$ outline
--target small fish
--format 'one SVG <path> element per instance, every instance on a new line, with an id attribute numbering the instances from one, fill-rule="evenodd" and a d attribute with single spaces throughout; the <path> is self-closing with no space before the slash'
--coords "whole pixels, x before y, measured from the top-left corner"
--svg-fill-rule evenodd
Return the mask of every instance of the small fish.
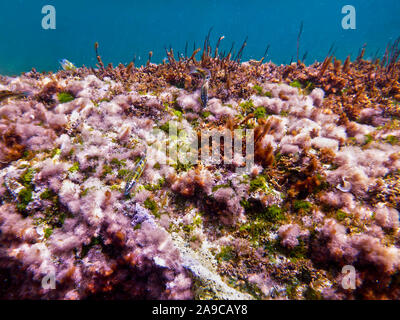
<path id="1" fill-rule="evenodd" d="M 208 95 L 209 81 L 207 78 L 206 81 L 205 79 L 201 88 L 201 96 L 202 106 L 204 109 L 207 105 L 208 101 Z"/>
<path id="2" fill-rule="evenodd" d="M 60 65 L 62 66 L 63 70 L 75 70 L 77 69 L 75 65 L 71 62 L 66 59 L 63 59 L 59 61 Z"/>
<path id="3" fill-rule="evenodd" d="M 131 190 L 136 184 L 143 172 L 146 164 L 146 159 L 147 161 L 146 155 L 142 157 L 136 165 L 134 169 L 132 174 L 128 177 L 128 179 L 126 183 L 124 194 L 125 197 L 129 196 Z"/>
<path id="4" fill-rule="evenodd" d="M 27 97 L 31 95 L 30 93 L 26 92 L 15 92 L 7 90 L 4 90 L 0 91 L 0 102 L 8 98 L 16 98 L 18 99 Z"/>
<path id="5" fill-rule="evenodd" d="M 201 75 L 203 79 L 205 79 L 209 80 L 211 75 L 210 71 L 208 69 L 199 67 L 192 67 L 191 72 L 190 70 L 191 75 L 193 73 L 197 73 Z"/>
<path id="6" fill-rule="evenodd" d="M 208 97 L 209 81 L 211 77 L 211 74 L 209 70 L 205 68 L 196 67 L 190 72 L 193 73 L 198 73 L 202 76 L 203 80 L 203 83 L 201 87 L 201 96 L 202 106 L 204 109 L 207 105 L 208 101 Z"/>

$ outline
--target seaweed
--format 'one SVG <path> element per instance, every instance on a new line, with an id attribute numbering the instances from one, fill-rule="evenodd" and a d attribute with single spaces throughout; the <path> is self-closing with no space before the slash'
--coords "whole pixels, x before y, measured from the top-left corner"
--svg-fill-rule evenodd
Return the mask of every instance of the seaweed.
<path id="1" fill-rule="evenodd" d="M 301 200 L 295 200 L 293 203 L 293 209 L 300 213 L 302 212 L 305 213 L 311 212 L 310 211 L 312 207 L 312 205 L 310 202 Z"/>
<path id="2" fill-rule="evenodd" d="M 75 99 L 75 98 L 71 93 L 67 92 L 59 92 L 57 95 L 58 99 L 60 103 L 67 103 Z"/>
<path id="3" fill-rule="evenodd" d="M 79 162 L 74 162 L 73 165 L 67 170 L 71 173 L 73 173 L 79 170 Z"/>

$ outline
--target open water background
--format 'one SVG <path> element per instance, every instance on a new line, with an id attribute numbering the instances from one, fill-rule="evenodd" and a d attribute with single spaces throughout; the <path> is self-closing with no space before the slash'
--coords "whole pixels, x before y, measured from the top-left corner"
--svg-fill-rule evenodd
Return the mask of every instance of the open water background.
<path id="1" fill-rule="evenodd" d="M 95 66 L 94 42 L 99 41 L 99 51 L 105 63 L 129 63 L 136 54 L 136 65 L 146 63 L 149 51 L 153 51 L 152 61 L 158 63 L 166 56 L 164 48 L 172 46 L 175 52 L 183 53 L 188 40 L 188 56 L 192 51 L 195 43 L 196 47 L 202 46 L 205 37 L 212 26 L 211 42 L 214 46 L 219 36 L 224 35 L 225 39 L 221 43 L 220 52 L 229 50 L 233 41 L 237 51 L 247 35 L 248 41 L 241 60 L 259 59 L 263 56 L 267 45 L 271 45 L 266 59 L 278 64 L 287 63 L 296 59 L 296 44 L 301 22 L 304 26 L 300 43 L 300 58 L 307 52 L 306 64 L 310 64 L 316 60 L 323 60 L 332 46 L 336 56 L 344 60 L 349 53 L 354 60 L 363 44 L 367 44 L 365 58 L 373 58 L 377 53 L 382 56 L 389 41 L 393 42 L 400 34 L 400 0 L 336 0 L 332 1 L 258 0 L 240 1 L 236 0 L 141 1 L 69 0 L 2 0 L 0 4 L 0 74 L 13 75 L 28 71 L 33 67 L 40 71 L 57 71 L 60 67 L 58 61 L 64 57 L 78 65 Z M 353 5 L 356 9 L 356 30 L 343 30 L 341 21 L 344 16 L 341 11 L 344 5 Z M 56 30 L 46 30 L 42 29 L 42 8 L 46 5 L 53 5 L 56 10 Z"/>

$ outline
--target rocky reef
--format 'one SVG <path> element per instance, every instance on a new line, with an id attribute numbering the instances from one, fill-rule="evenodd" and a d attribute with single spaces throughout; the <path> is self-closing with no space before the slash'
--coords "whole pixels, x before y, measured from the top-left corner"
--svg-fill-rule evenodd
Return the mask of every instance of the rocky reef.
<path id="1" fill-rule="evenodd" d="M 395 55 L 388 52 L 381 60 L 363 61 L 363 53 L 352 63 L 349 58 L 343 63 L 331 57 L 306 67 L 301 61 L 281 66 L 254 60 L 242 63 L 229 55 L 212 54 L 208 45 L 199 60 L 199 48 L 189 57 L 174 58 L 173 50 L 167 51 L 168 59 L 157 65 L 149 60 L 146 66 L 104 65 L 99 55 L 97 69 L 83 67 L 51 73 L 29 72 L 17 77 L 0 77 L 0 92 L 14 92 L 0 101 L 0 298 L 5 299 L 400 299 L 400 258 L 399 223 L 400 197 L 400 65 Z M 231 163 L 202 163 L 200 156 L 194 164 L 176 161 L 159 146 L 186 145 L 187 137 L 182 132 L 198 133 L 212 129 L 221 132 L 248 129 L 254 130 L 254 165 L 238 172 L 246 160 L 246 152 L 235 152 Z M 128 179 L 140 159 L 146 159 L 143 172 L 130 192 L 123 195 Z M 342 268 L 351 265 L 356 271 L 355 288 L 344 288 Z M 54 274 L 54 287 L 43 286 L 43 279 Z M 192 69 L 209 70 L 208 78 Z M 176 134 L 171 135 L 171 126 L 176 126 Z"/>

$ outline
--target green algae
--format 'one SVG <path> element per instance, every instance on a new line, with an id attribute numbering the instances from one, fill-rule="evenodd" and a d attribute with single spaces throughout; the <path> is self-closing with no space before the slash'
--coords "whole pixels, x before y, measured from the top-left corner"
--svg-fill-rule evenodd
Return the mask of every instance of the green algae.
<path id="1" fill-rule="evenodd" d="M 89 188 L 85 188 L 85 190 L 84 188 L 80 194 L 80 197 L 84 197 L 88 194 Z"/>
<path id="2" fill-rule="evenodd" d="M 269 194 L 274 192 L 273 188 L 268 184 L 269 177 L 265 175 L 258 175 L 258 176 L 250 181 L 250 192 L 253 192 L 261 190 Z"/>
<path id="3" fill-rule="evenodd" d="M 18 201 L 17 208 L 21 213 L 25 213 L 25 211 L 29 203 L 32 199 L 32 190 L 31 188 L 27 188 L 25 187 L 19 192 L 18 197 Z"/>
<path id="4" fill-rule="evenodd" d="M 264 92 L 263 88 L 262 87 L 258 85 L 254 85 L 253 88 L 256 91 L 257 95 L 272 98 L 272 93 L 268 91 Z"/>
<path id="5" fill-rule="evenodd" d="M 212 192 L 214 192 L 222 188 L 230 188 L 231 186 L 231 184 L 229 183 L 226 184 L 216 185 L 212 187 Z"/>
<path id="6" fill-rule="evenodd" d="M 294 209 L 298 212 L 309 213 L 312 207 L 312 205 L 310 202 L 301 200 L 295 200 L 293 203 L 293 205 Z"/>
<path id="7" fill-rule="evenodd" d="M 266 180 L 264 176 L 260 175 L 254 179 L 250 181 L 250 192 L 252 192 L 262 189 L 260 190 L 265 190 L 266 186 Z"/>
<path id="8" fill-rule="evenodd" d="M 305 86 L 305 91 L 306 89 L 307 93 L 311 93 L 311 91 L 315 89 L 315 85 L 314 83 L 310 81 L 306 81 Z"/>
<path id="9" fill-rule="evenodd" d="M 294 246 L 293 248 L 285 247 L 283 246 L 279 240 L 273 243 L 272 248 L 276 252 L 278 252 L 284 255 L 290 260 L 293 262 L 296 262 L 300 260 L 306 260 L 308 257 L 308 247 L 304 241 L 305 240 L 299 239 L 298 240 L 298 245 Z"/>
<path id="10" fill-rule="evenodd" d="M 25 187 L 19 191 L 18 196 L 18 202 L 16 206 L 18 211 L 23 214 L 27 214 L 26 210 L 29 203 L 32 199 L 33 195 L 34 186 L 32 183 L 34 176 L 34 175 L 36 171 L 32 168 L 28 168 L 28 169 L 24 171 L 22 175 L 21 176 L 20 175 L 19 182 Z"/>
<path id="11" fill-rule="evenodd" d="M 73 136 L 72 142 L 75 144 L 78 144 L 83 145 L 84 143 L 82 136 L 78 134 L 78 136 L 77 134 L 74 138 Z"/>
<path id="12" fill-rule="evenodd" d="M 193 164 L 189 162 L 185 164 L 185 163 L 180 162 L 178 158 L 176 162 L 176 163 L 171 165 L 173 166 L 177 173 L 184 172 L 186 172 L 190 170 L 193 166 Z"/>
<path id="13" fill-rule="evenodd" d="M 327 179 L 323 176 L 317 173 L 316 176 L 319 182 L 319 185 L 315 186 L 315 189 L 314 187 L 313 192 L 314 194 L 326 189 L 328 189 L 330 185 L 329 184 L 326 180 Z"/>
<path id="14" fill-rule="evenodd" d="M 253 88 L 257 93 L 259 95 L 263 95 L 263 91 L 262 87 L 258 85 L 254 85 Z"/>
<path id="15" fill-rule="evenodd" d="M 208 118 L 210 115 L 211 117 L 211 112 L 209 111 L 204 111 L 205 112 L 202 112 L 201 116 L 203 116 L 201 117 L 205 119 Z"/>
<path id="16" fill-rule="evenodd" d="M 38 218 L 34 218 L 35 222 L 38 224 L 47 226 L 45 230 L 45 238 L 47 239 L 51 235 L 53 228 L 60 227 L 63 225 L 64 221 L 68 214 L 60 206 L 58 195 L 51 190 L 47 188 L 39 194 L 39 198 L 50 202 L 50 206 L 45 208 L 42 213 L 42 217 Z M 31 202 L 33 198 L 33 194 L 35 187 L 33 183 L 34 174 L 36 173 L 35 169 L 29 168 L 20 177 L 19 181 L 23 184 L 24 188 L 19 191 L 18 198 L 18 202 L 16 206 L 18 211 L 24 215 L 28 214 L 27 213 L 27 205 Z"/>
<path id="17" fill-rule="evenodd" d="M 182 118 L 182 112 L 178 110 L 173 110 L 173 114 L 177 117 L 178 117 L 179 120 L 183 119 Z"/>
<path id="18" fill-rule="evenodd" d="M 368 146 L 374 139 L 372 135 L 370 134 L 368 134 L 364 136 L 365 140 L 364 141 L 363 146 Z"/>
<path id="19" fill-rule="evenodd" d="M 336 218 L 338 221 L 342 221 L 347 217 L 347 213 L 341 210 L 337 210 L 336 214 Z"/>
<path id="20" fill-rule="evenodd" d="M 109 174 L 111 174 L 113 172 L 113 168 L 109 165 L 105 164 L 104 163 L 102 172 L 101 177 L 104 178 Z"/>
<path id="21" fill-rule="evenodd" d="M 44 231 L 44 238 L 47 239 L 52 235 L 53 231 L 53 229 L 51 228 L 45 228 Z"/>
<path id="22" fill-rule="evenodd" d="M 253 112 L 255 108 L 254 104 L 252 100 L 247 100 L 249 101 L 245 101 L 239 104 L 239 106 L 245 115 L 246 114 Z"/>
<path id="23" fill-rule="evenodd" d="M 71 93 L 67 92 L 61 92 L 57 94 L 58 99 L 61 104 L 64 103 L 70 102 L 71 101 L 75 99 L 75 98 Z"/>
<path id="24" fill-rule="evenodd" d="M 194 235 L 190 237 L 189 241 L 195 243 L 198 241 L 202 241 L 201 240 L 198 235 Z"/>
<path id="25" fill-rule="evenodd" d="M 118 167 L 119 168 L 123 166 L 126 166 L 126 160 L 122 159 L 124 160 L 120 160 L 116 158 L 113 158 L 110 162 L 111 165 L 114 166 Z"/>
<path id="26" fill-rule="evenodd" d="M 159 170 L 160 170 L 161 166 L 158 162 L 154 164 L 153 168 Z"/>
<path id="27" fill-rule="evenodd" d="M 237 279 L 233 278 L 232 279 L 229 283 L 231 286 L 240 291 L 243 292 L 247 293 L 257 300 L 259 300 L 263 299 L 264 295 L 261 289 L 255 284 L 248 281 L 244 281 L 238 282 Z"/>
<path id="28" fill-rule="evenodd" d="M 67 159 L 69 159 L 73 156 L 75 152 L 75 148 L 70 148 L 72 149 L 68 152 Z"/>
<path id="29" fill-rule="evenodd" d="M 159 125 L 159 129 L 163 131 L 168 134 L 169 134 L 170 128 L 171 128 L 172 133 L 177 132 L 177 128 L 176 126 L 172 124 L 172 127 L 171 125 L 169 121 L 165 123 L 160 126 Z"/>
<path id="30" fill-rule="evenodd" d="M 27 161 L 29 161 L 33 159 L 34 159 L 38 152 L 38 151 L 29 150 L 25 150 L 23 153 L 22 158 L 23 159 Z"/>
<path id="31" fill-rule="evenodd" d="M 201 214 L 199 214 L 201 213 L 197 214 L 193 220 L 192 224 L 195 226 L 199 227 L 200 226 L 203 224 L 203 220 Z"/>
<path id="32" fill-rule="evenodd" d="M 268 91 L 264 93 L 264 97 L 265 96 L 269 98 L 272 98 L 273 96 L 271 92 Z"/>
<path id="33" fill-rule="evenodd" d="M 195 227 L 193 225 L 180 223 L 179 226 L 185 233 L 190 234 L 193 230 L 194 232 Z"/>
<path id="34" fill-rule="evenodd" d="M 251 215 L 264 221 L 272 222 L 276 222 L 281 221 L 285 219 L 285 217 L 281 208 L 277 205 L 273 205 L 266 208 L 261 204 L 259 200 L 251 200 L 251 198 L 249 202 L 249 200 L 243 200 L 242 199 L 241 204 L 244 208 L 245 209 L 247 214 Z"/>
<path id="35" fill-rule="evenodd" d="M 165 178 L 161 178 L 159 179 L 157 184 L 148 184 L 144 186 L 145 189 L 149 191 L 154 191 L 161 190 L 163 186 L 165 183 Z"/>
<path id="36" fill-rule="evenodd" d="M 26 187 L 30 187 L 35 173 L 35 169 L 29 168 L 22 174 L 20 178 L 20 182 Z"/>
<path id="37" fill-rule="evenodd" d="M 310 94 L 313 89 L 315 88 L 315 84 L 313 82 L 309 81 L 307 81 L 303 83 L 302 82 L 298 80 L 293 80 L 289 85 L 292 87 L 299 89 L 301 93 L 306 95 Z"/>
<path id="38" fill-rule="evenodd" d="M 110 188 L 110 190 L 114 191 L 118 191 L 121 192 L 122 190 L 120 186 L 118 185 L 112 185 Z"/>
<path id="39" fill-rule="evenodd" d="M 97 245 L 102 245 L 102 240 L 100 236 L 96 237 L 92 237 L 90 243 L 86 245 L 82 245 L 81 253 L 80 258 L 81 259 L 83 259 L 88 253 L 91 248 Z"/>
<path id="40" fill-rule="evenodd" d="M 254 114 L 255 118 L 259 119 L 267 117 L 266 116 L 266 111 L 264 107 L 258 107 L 254 112 Z"/>
<path id="41" fill-rule="evenodd" d="M 276 230 L 282 222 L 286 220 L 282 210 L 279 206 L 275 205 L 265 208 L 258 199 L 250 199 L 250 201 L 242 201 L 242 205 L 245 209 L 248 220 L 245 224 L 241 225 L 238 230 L 242 236 L 249 239 L 253 246 L 258 247 L 267 246 L 270 241 L 269 236 L 270 232 Z"/>
<path id="42" fill-rule="evenodd" d="M 289 84 L 290 86 L 295 88 L 302 89 L 303 87 L 303 86 L 300 81 L 296 80 L 293 81 Z"/>
<path id="43" fill-rule="evenodd" d="M 74 162 L 74 164 L 67 170 L 71 173 L 73 173 L 79 170 L 79 162 Z"/>
<path id="44" fill-rule="evenodd" d="M 55 228 L 60 228 L 63 226 L 64 222 L 67 217 L 72 217 L 72 214 L 65 209 L 60 203 L 58 195 L 50 189 L 47 189 L 40 194 L 40 198 L 43 200 L 49 201 L 51 205 L 45 208 L 43 212 L 43 216 L 39 218 L 35 218 L 36 223 L 40 225 L 46 226 L 45 231 L 45 237 L 46 239 L 51 236 L 52 233 Z"/>
<path id="45" fill-rule="evenodd" d="M 47 189 L 40 194 L 40 199 L 45 200 L 51 199 L 51 198 L 55 196 L 55 193 L 51 190 L 47 188 L 45 188 Z"/>
<path id="46" fill-rule="evenodd" d="M 265 237 L 271 229 L 271 223 L 267 222 L 262 219 L 254 219 L 239 228 L 239 231 L 246 235 L 246 238 L 249 238 L 251 244 L 255 247 L 265 246 L 268 241 L 269 240 Z"/>
<path id="47" fill-rule="evenodd" d="M 188 224 L 179 223 L 179 226 L 187 235 L 192 237 L 192 238 L 196 235 L 191 235 L 191 234 L 196 228 L 200 227 L 203 223 L 203 221 L 201 216 L 199 213 L 193 218 L 192 223 Z"/>
<path id="48" fill-rule="evenodd" d="M 125 169 L 120 169 L 117 174 L 119 178 L 123 178 L 127 177 L 130 172 L 129 170 Z"/>
<path id="49" fill-rule="evenodd" d="M 265 212 L 261 213 L 261 217 L 267 220 L 267 221 L 271 221 L 275 222 L 280 221 L 285 219 L 285 217 L 282 212 L 282 210 L 279 206 L 275 205 L 271 205 L 273 206 L 268 207 Z"/>
<path id="50" fill-rule="evenodd" d="M 222 247 L 220 252 L 216 255 L 216 259 L 219 261 L 227 261 L 232 260 L 236 258 L 236 254 L 232 246 L 225 246 L 223 247 Z"/>
<path id="51" fill-rule="evenodd" d="M 60 155 L 61 154 L 61 150 L 58 148 L 56 148 L 52 150 L 51 153 L 50 157 L 52 158 L 56 156 L 56 155 Z"/>
<path id="52" fill-rule="evenodd" d="M 395 136 L 391 135 L 389 135 L 385 138 L 385 142 L 390 143 L 388 144 L 394 145 L 399 144 L 399 138 Z"/>
<path id="53" fill-rule="evenodd" d="M 149 198 L 147 198 L 144 202 L 144 206 L 152 212 L 154 216 L 158 218 L 160 217 L 159 210 L 157 203 L 157 202 Z"/>
<path id="54" fill-rule="evenodd" d="M 289 299 L 293 300 L 296 299 L 297 293 L 298 284 L 296 283 L 289 283 L 286 287 L 286 293 Z"/>

